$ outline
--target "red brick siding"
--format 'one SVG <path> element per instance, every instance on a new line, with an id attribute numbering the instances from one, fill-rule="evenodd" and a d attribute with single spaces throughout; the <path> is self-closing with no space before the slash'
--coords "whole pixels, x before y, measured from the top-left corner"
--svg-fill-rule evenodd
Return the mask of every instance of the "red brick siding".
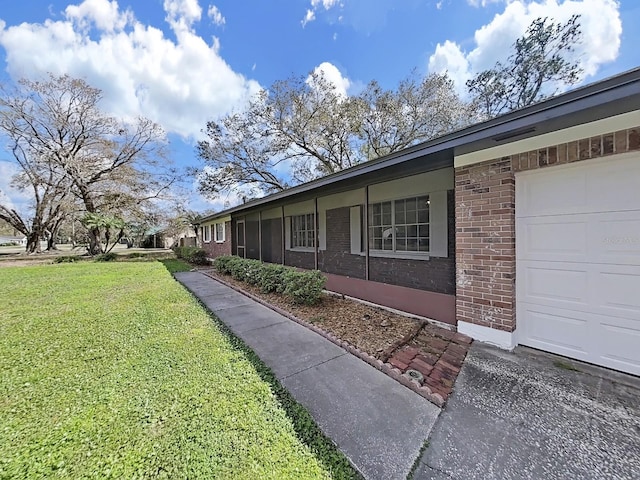
<path id="1" fill-rule="evenodd" d="M 315 253 L 312 251 L 298 251 L 286 250 L 285 255 L 285 265 L 305 269 L 311 270 L 315 268 Z"/>
<path id="2" fill-rule="evenodd" d="M 201 227 L 201 234 L 202 248 L 206 251 L 209 258 L 215 258 L 222 255 L 231 255 L 232 251 L 231 246 L 231 222 L 225 222 L 225 241 L 222 243 L 215 242 L 215 226 L 211 224 L 211 241 L 207 243 L 205 241 L 204 243 L 203 232 L 204 227 Z"/>
<path id="3" fill-rule="evenodd" d="M 365 279 L 365 256 L 351 253 L 351 238 L 350 207 L 339 208 L 327 210 L 326 215 L 326 250 L 319 252 L 319 269 L 324 272 L 361 279 Z"/>
<path id="4" fill-rule="evenodd" d="M 540 168 L 632 151 L 640 150 L 640 127 L 634 128 L 538 149 L 455 169 L 456 229 L 456 315 L 459 320 L 510 332 L 515 330 L 515 172 Z"/>

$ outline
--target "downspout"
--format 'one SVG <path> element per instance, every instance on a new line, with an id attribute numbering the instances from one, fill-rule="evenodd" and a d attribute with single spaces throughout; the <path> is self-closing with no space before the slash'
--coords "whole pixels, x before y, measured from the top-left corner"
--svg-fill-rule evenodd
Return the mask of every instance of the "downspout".
<path id="1" fill-rule="evenodd" d="M 314 252 L 314 265 L 315 270 L 318 270 L 319 263 L 318 259 L 319 241 L 319 230 L 318 207 L 318 202 L 317 197 L 314 197 L 314 247 L 315 245 Z"/>
<path id="2" fill-rule="evenodd" d="M 258 211 L 259 221 L 259 259 L 262 263 L 263 258 L 262 251 L 262 211 Z"/>
<path id="3" fill-rule="evenodd" d="M 285 237 L 286 233 L 285 226 L 285 218 L 284 205 L 282 205 L 281 208 L 281 251 L 282 265 L 285 265 L 285 245 L 286 241 Z"/>
<path id="4" fill-rule="evenodd" d="M 370 272 L 369 237 L 369 225 L 368 221 L 369 190 L 368 184 L 365 188 L 364 218 L 364 228 L 365 250 L 365 280 L 369 281 L 370 277 Z"/>

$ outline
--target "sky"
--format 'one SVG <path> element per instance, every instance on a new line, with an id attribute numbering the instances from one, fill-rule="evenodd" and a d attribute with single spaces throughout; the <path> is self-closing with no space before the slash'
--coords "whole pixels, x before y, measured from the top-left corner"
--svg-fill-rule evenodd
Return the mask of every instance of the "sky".
<path id="1" fill-rule="evenodd" d="M 207 122 L 244 107 L 251 95 L 281 79 L 319 69 L 345 93 L 354 95 L 373 79 L 391 90 L 414 69 L 422 75 L 447 71 L 463 96 L 465 80 L 508 56 L 509 48 L 535 18 L 549 16 L 561 23 L 580 13 L 584 42 L 575 50 L 584 73 L 583 85 L 640 66 L 640 2 L 634 0 L 192 0 L 27 0 L 0 2 L 0 82 L 10 83 L 22 78 L 38 79 L 50 72 L 83 78 L 90 84 L 104 91 L 103 110 L 123 119 L 141 114 L 161 124 L 167 133 L 174 162 L 178 167 L 202 167 L 194 148 Z M 9 153 L 0 148 L 0 201 L 25 206 L 28 196 L 11 188 L 9 181 L 15 167 L 9 161 Z M 231 196 L 210 203 L 193 192 L 188 201 L 195 210 L 220 209 L 239 201 Z"/>

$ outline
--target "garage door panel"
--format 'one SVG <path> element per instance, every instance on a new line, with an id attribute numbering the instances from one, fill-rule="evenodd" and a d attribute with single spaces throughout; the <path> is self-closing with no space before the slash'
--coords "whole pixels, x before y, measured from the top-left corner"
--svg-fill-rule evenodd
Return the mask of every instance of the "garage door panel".
<path id="1" fill-rule="evenodd" d="M 637 185 L 640 177 L 640 161 L 636 158 L 629 158 L 621 162 L 605 162 L 588 169 L 587 183 L 588 193 L 587 203 L 589 211 L 617 211 L 635 209 L 640 203 L 640 190 Z"/>
<path id="2" fill-rule="evenodd" d="M 596 301 L 594 306 L 598 313 L 633 319 L 640 322 L 640 268 L 637 267 L 633 268 L 618 266 L 612 266 L 607 269 L 597 273 L 595 286 L 596 292 L 594 296 Z"/>
<path id="3" fill-rule="evenodd" d="M 583 172 L 575 170 L 564 170 L 557 175 L 551 176 L 543 183 L 529 182 L 523 183 L 518 190 L 521 207 L 518 212 L 519 216 L 554 215 L 561 213 L 579 213 L 584 211 L 584 206 L 588 199 L 587 179 Z"/>
<path id="4" fill-rule="evenodd" d="M 543 218 L 528 219 L 525 227 L 520 230 L 516 250 L 517 259 L 527 260 L 568 261 L 588 261 L 588 223 L 586 218 L 575 217 L 570 219 L 559 217 L 541 217 Z"/>
<path id="5" fill-rule="evenodd" d="M 568 166 L 555 167 L 516 175 L 516 308 L 519 343 L 634 374 L 640 375 L 640 185 L 640 157 L 627 155 L 596 162 L 582 162 Z"/>
<path id="6" fill-rule="evenodd" d="M 590 335 L 589 330 L 588 314 L 584 312 L 579 312 L 529 304 L 524 304 L 522 310 L 527 319 L 525 333 L 528 345 L 560 354 L 583 359 L 587 357 L 589 351 L 585 347 L 589 342 Z"/>
<path id="7" fill-rule="evenodd" d="M 554 263 L 548 262 L 531 262 L 522 269 L 522 275 L 518 280 L 521 284 L 523 293 L 522 297 L 525 302 L 544 304 L 551 306 L 578 308 L 588 308 L 588 272 L 581 268 L 581 264 L 574 264 L 575 268 L 563 268 Z"/>
<path id="8" fill-rule="evenodd" d="M 598 340 L 595 348 L 598 352 L 601 360 L 599 363 L 606 366 L 638 375 L 640 375 L 640 346 L 640 332 L 636 325 L 631 325 L 630 328 L 618 324 L 614 325 L 607 322 L 606 318 L 601 320 L 605 322 L 601 324 L 598 330 L 597 335 Z"/>
<path id="9" fill-rule="evenodd" d="M 608 263 L 632 265 L 640 265 L 640 211 L 630 211 L 628 212 L 615 212 L 608 215 L 599 214 L 592 224 L 590 237 L 594 239 L 590 248 L 594 257 L 593 261 L 600 263 Z"/>

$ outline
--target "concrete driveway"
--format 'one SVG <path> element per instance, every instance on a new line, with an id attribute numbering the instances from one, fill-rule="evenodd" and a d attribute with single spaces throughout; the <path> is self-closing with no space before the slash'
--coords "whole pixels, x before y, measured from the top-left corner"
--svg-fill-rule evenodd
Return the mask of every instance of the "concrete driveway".
<path id="1" fill-rule="evenodd" d="M 454 393 L 438 419 L 429 438 L 429 443 L 414 474 L 415 479 L 640 479 L 640 378 L 589 366 L 525 348 L 507 352 L 476 343 L 471 349 L 456 383 Z"/>

